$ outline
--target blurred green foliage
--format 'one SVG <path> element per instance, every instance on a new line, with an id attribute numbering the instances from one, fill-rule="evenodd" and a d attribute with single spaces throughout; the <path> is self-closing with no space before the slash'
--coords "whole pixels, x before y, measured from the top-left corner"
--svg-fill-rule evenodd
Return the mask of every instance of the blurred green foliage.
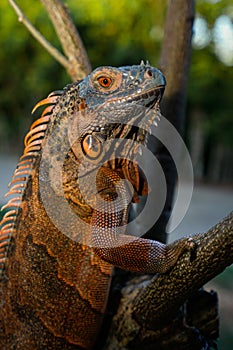
<path id="1" fill-rule="evenodd" d="M 112 65 L 137 64 L 142 59 L 148 59 L 152 65 L 157 65 L 163 34 L 163 29 L 166 12 L 166 0 L 139 0 L 135 1 L 127 0 L 78 0 L 66 0 L 85 45 L 93 67 L 101 65 Z M 66 73 L 32 37 L 18 20 L 16 15 L 6 0 L 2 0 L 0 4 L 0 62 L 1 66 L 0 75 L 1 88 L 0 109 L 0 132 L 1 144 L 7 143 L 14 147 L 18 145 L 19 140 L 30 122 L 30 110 L 35 103 L 49 92 L 61 88 L 71 81 Z M 213 41 L 212 39 L 205 48 L 193 50 L 188 99 L 190 112 L 194 108 L 204 111 L 205 117 L 202 124 L 206 132 L 217 142 L 232 144 L 232 86 L 233 70 L 223 64 L 216 56 Z M 39 29 L 46 38 L 60 49 L 60 44 L 44 9 L 39 1 L 33 0 L 19 0 L 18 3 L 32 23 Z M 233 16 L 232 0 L 213 1 L 209 0 L 197 0 L 197 14 L 206 20 L 207 26 L 211 31 L 217 18 L 221 15 Z"/>
<path id="2" fill-rule="evenodd" d="M 160 48 L 163 32 L 163 26 L 166 13 L 166 3 L 162 0 L 155 1 L 153 0 L 140 0 L 136 1 L 122 0 L 103 0 L 99 1 L 89 0 L 88 1 L 82 0 L 77 3 L 71 0 L 69 4 L 71 12 L 77 24 L 88 51 L 93 67 L 101 65 L 137 64 L 143 58 L 149 58 L 152 64 L 156 64 L 156 57 Z"/>
<path id="3" fill-rule="evenodd" d="M 232 1 L 227 0 L 215 1 L 209 1 L 199 0 L 197 3 L 197 15 L 205 19 L 207 27 L 210 32 L 210 41 L 208 45 L 201 49 L 193 49 L 191 70 L 189 84 L 189 101 L 191 106 L 195 106 L 200 109 L 205 113 L 206 118 L 203 122 L 206 133 L 212 138 L 213 142 L 220 142 L 226 145 L 233 145 L 233 101 L 232 97 L 233 81 L 233 69 L 220 61 L 215 52 L 216 50 L 214 43 L 215 38 L 213 29 L 217 19 L 222 15 L 226 15 L 233 20 L 233 6 Z M 232 57 L 233 64 L 233 51 L 231 51 Z"/>

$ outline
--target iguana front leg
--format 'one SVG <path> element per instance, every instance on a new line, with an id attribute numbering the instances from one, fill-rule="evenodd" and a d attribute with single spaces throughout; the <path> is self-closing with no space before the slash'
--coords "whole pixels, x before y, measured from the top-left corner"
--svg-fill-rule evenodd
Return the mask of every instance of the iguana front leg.
<path id="1" fill-rule="evenodd" d="M 183 238 L 171 244 L 166 245 L 157 241 L 129 236 L 124 233 L 124 226 L 127 222 L 127 215 L 130 192 L 126 182 L 122 180 L 118 173 L 108 168 L 102 168 L 99 172 L 97 180 L 97 189 L 100 197 L 97 202 L 97 210 L 94 210 L 91 223 L 92 227 L 92 241 L 95 248 L 95 252 L 104 260 L 120 268 L 136 272 L 149 273 L 163 273 L 170 269 L 176 262 L 182 253 L 188 250 L 192 252 L 195 248 L 195 244 L 192 238 Z M 120 196 L 121 202 L 115 200 Z M 124 205 L 119 209 L 119 203 Z"/>

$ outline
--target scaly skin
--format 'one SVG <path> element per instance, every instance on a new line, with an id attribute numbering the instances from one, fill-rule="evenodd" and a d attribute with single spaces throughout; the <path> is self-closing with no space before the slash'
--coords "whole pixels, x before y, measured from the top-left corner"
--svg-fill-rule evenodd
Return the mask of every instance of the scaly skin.
<path id="1" fill-rule="evenodd" d="M 49 104 L 42 115 L 33 125 L 25 140 L 25 150 L 12 181 L 10 194 L 17 194 L 6 205 L 10 210 L 3 219 L 0 240 L 1 305 L 0 316 L 0 348 L 4 350 L 75 349 L 88 349 L 92 348 L 98 334 L 106 304 L 113 265 L 133 271 L 146 272 L 165 272 L 173 266 L 183 251 L 192 248 L 194 243 L 189 239 L 182 239 L 178 243 L 166 246 L 155 241 L 126 236 L 123 227 L 119 234 L 118 230 L 121 225 L 127 224 L 128 202 L 133 189 L 132 201 L 137 201 L 139 195 L 147 193 L 147 183 L 139 171 L 135 162 L 124 159 L 125 151 L 132 160 L 140 147 L 145 141 L 145 131 L 126 124 L 141 118 L 143 106 L 154 109 L 154 118 L 159 113 L 158 104 L 163 92 L 165 81 L 161 73 L 147 64 L 143 63 L 139 66 L 123 67 L 118 68 L 106 67 L 98 68 L 83 80 L 68 86 L 63 90 L 52 94 L 36 106 Z M 101 165 L 94 180 L 98 194 L 92 191 L 90 177 L 95 172 L 101 160 Z M 125 205 L 122 209 L 116 205 L 117 191 Z M 120 141 L 130 139 L 134 141 L 122 148 Z M 131 189 L 122 179 L 126 179 L 132 184 Z M 107 141 L 116 140 L 113 147 Z"/>

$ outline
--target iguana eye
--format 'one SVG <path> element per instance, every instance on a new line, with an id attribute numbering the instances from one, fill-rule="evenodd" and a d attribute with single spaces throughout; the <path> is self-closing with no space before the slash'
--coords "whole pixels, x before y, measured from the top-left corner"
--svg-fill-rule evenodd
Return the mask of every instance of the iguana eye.
<path id="1" fill-rule="evenodd" d="M 103 148 L 102 144 L 98 138 L 93 135 L 89 134 L 87 134 L 83 139 L 81 144 L 82 146 L 82 150 L 85 156 L 92 160 L 95 160 L 101 155 Z"/>
<path id="2" fill-rule="evenodd" d="M 107 88 L 111 86 L 112 84 L 112 79 L 110 77 L 104 76 L 102 76 L 97 79 L 99 83 L 102 87 Z"/>

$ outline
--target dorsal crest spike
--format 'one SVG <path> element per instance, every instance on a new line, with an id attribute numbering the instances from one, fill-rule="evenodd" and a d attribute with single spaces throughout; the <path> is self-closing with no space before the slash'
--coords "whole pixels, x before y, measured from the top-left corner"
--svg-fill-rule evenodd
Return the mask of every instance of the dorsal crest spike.
<path id="1" fill-rule="evenodd" d="M 141 66 L 145 66 L 144 60 L 141 60 L 140 65 Z"/>
<path id="2" fill-rule="evenodd" d="M 147 59 L 146 64 L 146 66 L 150 66 L 150 63 Z"/>
<path id="3" fill-rule="evenodd" d="M 3 273 L 7 253 L 11 238 L 15 231 L 15 224 L 19 207 L 21 203 L 24 191 L 29 177 L 32 172 L 35 162 L 40 151 L 42 142 L 54 107 L 59 97 L 64 92 L 60 91 L 57 91 L 52 93 L 45 99 L 36 104 L 33 110 L 33 113 L 38 107 L 47 105 L 42 114 L 32 125 L 25 138 L 25 147 L 24 152 L 19 161 L 10 184 L 9 185 L 10 189 L 7 195 L 13 195 L 1 209 L 6 211 L 0 224 L 0 280 Z"/>

